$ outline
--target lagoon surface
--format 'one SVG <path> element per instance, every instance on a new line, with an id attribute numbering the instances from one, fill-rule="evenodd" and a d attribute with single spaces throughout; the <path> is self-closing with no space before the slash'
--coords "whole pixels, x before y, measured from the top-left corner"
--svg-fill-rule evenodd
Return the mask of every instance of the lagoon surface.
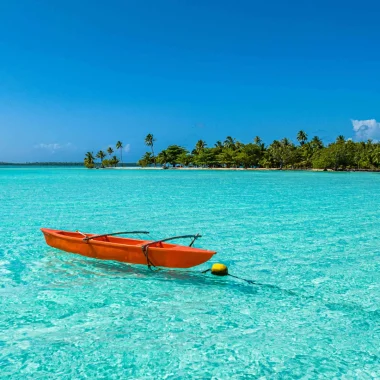
<path id="1" fill-rule="evenodd" d="M 277 379 L 338 377 L 367 379 L 380 377 L 380 198 L 380 173 L 351 173 L 136 170 L 87 170 L 80 168 L 10 168 L 0 168 L 0 353 L 1 377 L 18 378 L 154 378 L 273 378 Z M 151 273 L 147 268 L 94 260 L 56 250 L 47 246 L 39 227 L 47 227 L 97 233 L 136 229 L 149 230 L 154 238 L 200 232 L 204 236 L 196 245 L 219 251 L 210 263 L 187 270 L 163 270 Z M 214 262 L 225 262 L 232 274 L 257 281 L 260 285 L 251 285 L 230 277 L 218 277 L 200 273 Z"/>

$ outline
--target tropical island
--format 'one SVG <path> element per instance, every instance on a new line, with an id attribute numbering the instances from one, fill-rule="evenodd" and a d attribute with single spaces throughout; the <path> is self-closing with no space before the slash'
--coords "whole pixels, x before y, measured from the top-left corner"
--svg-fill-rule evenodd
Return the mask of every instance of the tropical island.
<path id="1" fill-rule="evenodd" d="M 258 135 L 251 142 L 243 143 L 230 136 L 223 141 L 218 141 L 212 146 L 208 146 L 205 140 L 198 140 L 194 147 L 191 151 L 178 145 L 170 145 L 155 156 L 154 145 L 156 139 L 152 134 L 148 134 L 145 139 L 145 145 L 151 149 L 144 154 L 138 162 L 140 167 L 155 167 L 159 165 L 163 168 L 182 168 L 186 167 L 193 168 L 207 168 L 214 169 L 218 168 L 233 169 L 239 168 L 246 169 L 300 169 L 308 170 L 312 169 L 327 170 L 380 170 L 380 143 L 371 140 L 355 142 L 350 139 L 346 139 L 340 134 L 333 143 L 325 145 L 319 137 L 315 136 L 309 140 L 307 134 L 301 130 L 296 137 L 297 143 L 293 143 L 290 139 L 274 140 L 268 147 Z M 114 150 L 111 146 L 107 150 L 108 155 L 101 150 L 94 156 L 93 152 L 87 152 L 83 163 L 88 169 L 97 167 L 96 157 L 101 161 L 97 164 L 102 168 L 115 167 L 122 161 L 122 142 L 118 141 L 114 147 L 120 150 L 120 159 L 113 154 Z"/>

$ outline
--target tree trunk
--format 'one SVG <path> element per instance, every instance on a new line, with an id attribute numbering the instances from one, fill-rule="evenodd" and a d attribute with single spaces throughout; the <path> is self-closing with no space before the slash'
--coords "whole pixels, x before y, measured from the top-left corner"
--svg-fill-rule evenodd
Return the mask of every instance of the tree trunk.
<path id="1" fill-rule="evenodd" d="M 154 167 L 156 167 L 156 158 L 155 158 L 153 145 L 153 143 L 151 147 L 154 164 Z"/>

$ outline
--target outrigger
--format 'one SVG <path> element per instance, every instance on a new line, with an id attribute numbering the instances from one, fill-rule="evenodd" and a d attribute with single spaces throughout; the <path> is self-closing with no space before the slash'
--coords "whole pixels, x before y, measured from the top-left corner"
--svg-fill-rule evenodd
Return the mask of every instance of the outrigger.
<path id="1" fill-rule="evenodd" d="M 190 235 L 176 236 L 154 241 L 119 237 L 116 235 L 133 234 L 150 234 L 146 231 L 133 231 L 117 232 L 99 235 L 84 233 L 78 231 L 74 232 L 42 228 L 46 243 L 50 246 L 64 251 L 102 260 L 113 260 L 133 264 L 138 264 L 157 267 L 178 268 L 187 268 L 199 265 L 209 260 L 217 251 L 194 248 L 193 245 L 197 239 L 202 236 L 198 234 Z M 166 243 L 170 240 L 189 238 L 192 239 L 189 246 Z"/>

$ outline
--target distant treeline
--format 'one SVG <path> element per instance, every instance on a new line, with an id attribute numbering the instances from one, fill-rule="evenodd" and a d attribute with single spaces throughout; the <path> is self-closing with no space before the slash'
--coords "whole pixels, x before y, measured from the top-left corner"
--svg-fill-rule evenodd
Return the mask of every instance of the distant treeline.
<path id="1" fill-rule="evenodd" d="M 203 140 L 199 140 L 191 151 L 177 145 L 171 145 L 155 156 L 153 149 L 153 143 L 156 139 L 146 139 L 145 143 L 151 148 L 151 152 L 147 152 L 137 163 L 142 167 L 159 164 L 165 167 L 172 166 L 185 166 L 217 168 L 258 168 L 301 169 L 345 170 L 349 169 L 358 170 L 380 170 L 380 143 L 369 140 L 365 142 L 355 142 L 340 135 L 333 143 L 325 145 L 319 137 L 315 136 L 309 140 L 307 134 L 302 130 L 296 135 L 297 144 L 293 143 L 290 139 L 274 140 L 270 145 L 266 145 L 259 136 L 254 137 L 253 141 L 245 144 L 229 136 L 223 141 L 218 141 L 211 147 Z"/>
<path id="2" fill-rule="evenodd" d="M 83 162 L 36 162 L 18 163 L 0 162 L 0 166 L 71 166 L 83 166 Z M 119 166 L 127 167 L 135 167 L 137 163 L 124 163 Z"/>
<path id="3" fill-rule="evenodd" d="M 83 163 L 79 162 L 34 162 L 18 163 L 0 162 L 1 167 L 2 166 L 34 166 L 83 166 Z"/>

